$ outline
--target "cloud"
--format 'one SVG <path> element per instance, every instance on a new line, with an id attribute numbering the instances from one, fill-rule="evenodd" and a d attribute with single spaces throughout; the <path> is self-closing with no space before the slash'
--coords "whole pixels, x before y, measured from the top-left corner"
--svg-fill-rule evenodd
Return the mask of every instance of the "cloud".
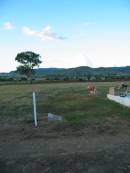
<path id="1" fill-rule="evenodd" d="M 33 30 L 26 26 L 23 26 L 22 28 L 22 32 L 27 35 L 30 36 L 32 36 L 40 38 L 42 40 L 52 40 L 56 39 L 63 40 L 67 38 L 62 36 L 56 35 L 58 34 L 53 31 L 51 26 L 47 26 L 40 31 L 37 31 Z"/>
<path id="2" fill-rule="evenodd" d="M 3 26 L 4 26 L 4 29 L 9 30 L 10 30 L 14 29 L 14 25 L 13 27 L 12 23 L 8 22 L 5 22 Z"/>
<path id="3" fill-rule="evenodd" d="M 28 27 L 24 26 L 23 28 L 22 26 L 22 32 L 27 35 L 32 36 L 37 36 L 38 33 L 36 31 L 32 30 Z"/>
<path id="4" fill-rule="evenodd" d="M 85 60 L 85 65 L 90 67 L 94 67 L 94 65 L 92 59 L 93 58 L 91 58 L 85 54 L 83 54 L 84 62 Z"/>

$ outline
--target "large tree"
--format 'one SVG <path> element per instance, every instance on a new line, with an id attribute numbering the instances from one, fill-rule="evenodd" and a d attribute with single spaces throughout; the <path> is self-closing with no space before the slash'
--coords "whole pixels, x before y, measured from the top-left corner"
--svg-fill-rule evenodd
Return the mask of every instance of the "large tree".
<path id="1" fill-rule="evenodd" d="M 16 61 L 20 63 L 21 64 L 17 67 L 17 71 L 21 74 L 25 74 L 31 82 L 31 77 L 34 73 L 34 67 L 37 67 L 35 66 L 39 67 L 39 65 L 43 62 L 39 59 L 41 59 L 41 56 L 40 55 L 30 51 L 28 51 L 24 52 L 18 53 L 16 57 L 15 58 Z"/>

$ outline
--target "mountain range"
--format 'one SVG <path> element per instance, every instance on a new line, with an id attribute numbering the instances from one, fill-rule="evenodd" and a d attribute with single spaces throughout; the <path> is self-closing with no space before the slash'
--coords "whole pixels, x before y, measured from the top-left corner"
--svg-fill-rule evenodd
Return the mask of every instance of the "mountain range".
<path id="1" fill-rule="evenodd" d="M 68 69 L 62 68 L 41 68 L 35 69 L 35 72 L 37 76 L 41 76 L 54 75 L 61 75 L 70 77 L 70 76 L 74 77 L 75 76 L 90 76 L 88 75 L 93 76 L 128 76 L 126 77 L 130 76 L 130 66 L 120 67 L 103 67 L 93 68 L 86 66 L 79 66 L 81 67 L 69 68 Z M 12 71 L 8 73 L 0 73 L 0 76 L 5 77 L 3 76 L 13 77 L 19 74 L 15 71 Z"/>

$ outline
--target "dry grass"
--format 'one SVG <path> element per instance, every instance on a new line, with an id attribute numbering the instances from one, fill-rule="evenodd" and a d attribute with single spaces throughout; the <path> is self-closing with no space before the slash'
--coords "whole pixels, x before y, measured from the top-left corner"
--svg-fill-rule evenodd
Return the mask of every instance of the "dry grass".
<path id="1" fill-rule="evenodd" d="M 44 84 L 22 85 L 6 85 L 0 86 L 0 114 L 1 120 L 4 116 L 4 118 L 19 118 L 32 119 L 32 91 L 36 90 L 37 100 L 37 104 L 38 116 L 41 117 L 45 115 L 46 113 L 50 112 L 61 115 L 64 115 L 67 121 L 77 124 L 80 123 L 84 123 L 86 120 L 94 118 L 115 117 L 115 116 L 128 117 L 130 116 L 130 111 L 129 109 L 111 101 L 107 100 L 106 95 L 110 86 L 118 85 L 116 83 L 105 82 L 103 83 L 95 83 L 96 86 L 99 93 L 95 96 L 89 96 L 86 90 L 87 83 L 62 83 L 58 84 L 54 83 L 50 84 Z"/>

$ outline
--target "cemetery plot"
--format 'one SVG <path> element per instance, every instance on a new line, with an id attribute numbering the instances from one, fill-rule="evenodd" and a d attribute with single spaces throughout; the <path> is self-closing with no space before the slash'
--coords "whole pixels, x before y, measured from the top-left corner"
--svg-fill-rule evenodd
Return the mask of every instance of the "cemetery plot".
<path id="1" fill-rule="evenodd" d="M 107 98 L 121 104 L 125 106 L 130 107 L 130 87 L 127 85 L 123 84 L 117 87 L 110 87 L 109 90 L 109 94 L 107 94 Z"/>

